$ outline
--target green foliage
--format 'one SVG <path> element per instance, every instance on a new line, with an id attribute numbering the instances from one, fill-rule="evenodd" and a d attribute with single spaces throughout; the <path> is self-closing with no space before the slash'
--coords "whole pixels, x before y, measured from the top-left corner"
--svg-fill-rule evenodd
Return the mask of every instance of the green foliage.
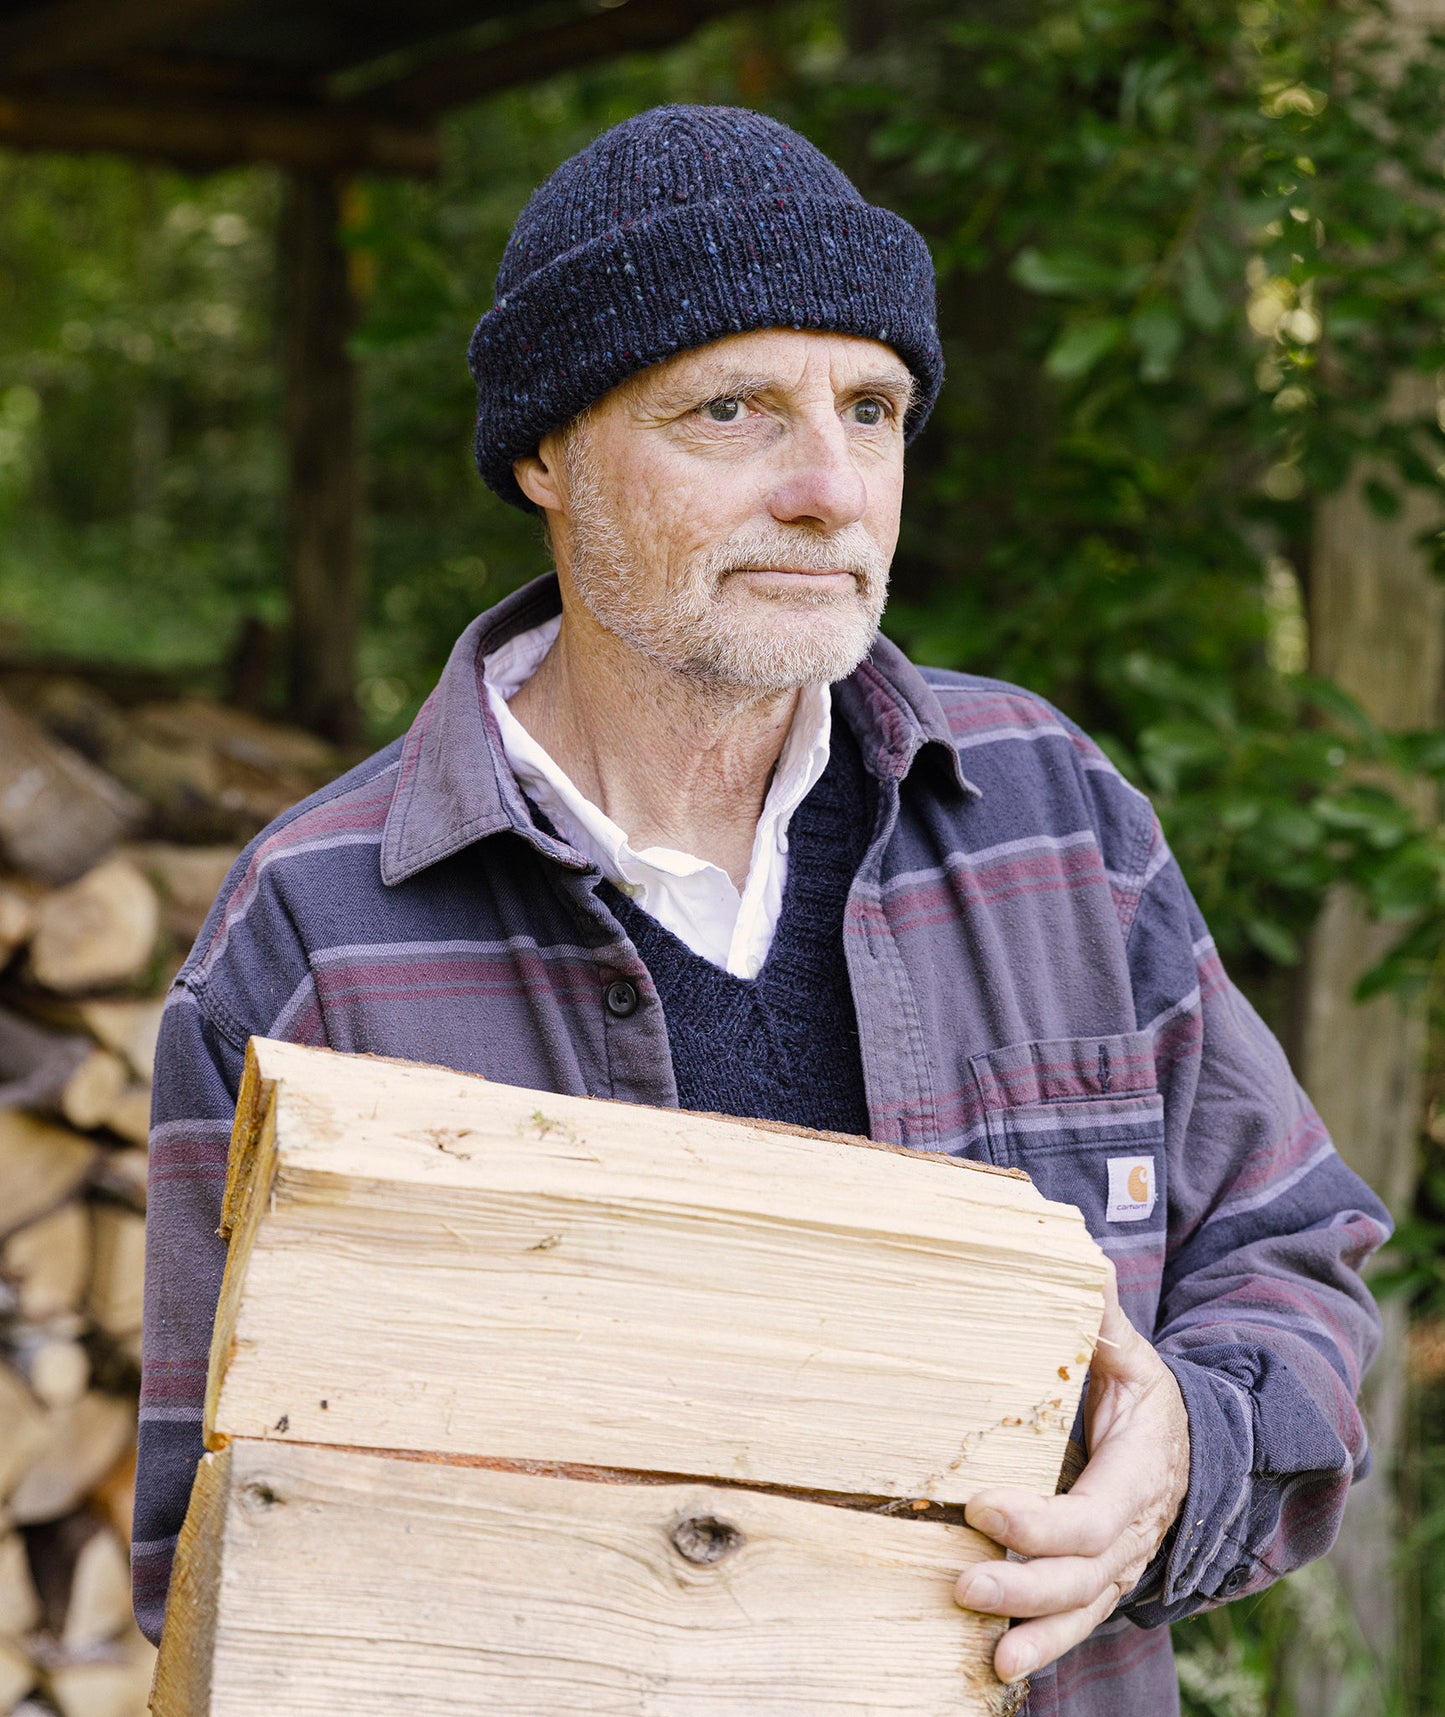
<path id="1" fill-rule="evenodd" d="M 279 464 L 271 319 L 273 186 L 265 174 L 238 173 L 197 181 L 111 160 L 0 156 L 0 617 L 32 647 L 169 663 L 219 655 L 215 636 L 240 608 L 280 609 L 275 594 L 279 544 Z"/>
<path id="2" fill-rule="evenodd" d="M 705 32 L 685 48 L 509 94 L 452 118 L 442 180 L 361 186 L 348 211 L 369 444 L 371 605 L 360 687 L 378 737 L 404 724 L 469 615 L 546 564 L 537 526 L 485 494 L 470 467 L 465 346 L 520 202 L 553 165 L 609 123 L 658 99 L 749 99 L 798 122 L 928 234 L 938 260 L 950 383 L 914 458 L 890 626 L 921 658 L 1018 679 L 1052 697 L 1094 733 L 1157 804 L 1227 957 L 1256 977 L 1294 958 L 1326 886 L 1349 879 L 1404 932 L 1399 950 L 1371 981 L 1408 990 L 1428 983 L 1444 944 L 1438 842 L 1399 783 L 1439 776 L 1439 743 L 1375 735 L 1349 704 L 1303 677 L 1313 506 L 1358 467 L 1380 512 L 1439 485 L 1440 431 L 1388 409 L 1390 378 L 1444 362 L 1435 98 L 1445 57 L 1435 41 L 1390 50 L 1387 13 L 1373 1 L 980 0 L 963 15 L 946 0 L 899 0 L 894 27 L 866 51 L 848 39 L 840 10 L 818 0 Z M 0 614 L 35 647 L 217 663 L 244 614 L 278 617 L 281 501 L 270 243 L 277 187 L 262 171 L 197 179 L 104 161 L 0 157 Z"/>
<path id="3" fill-rule="evenodd" d="M 901 26 L 846 78 L 812 86 L 798 104 L 809 125 L 929 235 L 939 264 L 950 381 L 916 457 L 891 626 L 923 658 L 1018 680 L 1048 694 L 1092 731 L 1155 801 L 1226 956 L 1254 972 L 1294 959 L 1327 885 L 1345 879 L 1409 933 L 1370 984 L 1414 990 L 1428 982 L 1442 946 L 1442 850 L 1408 782 L 1438 772 L 1434 740 L 1385 739 L 1341 696 L 1303 677 L 1312 513 L 1319 499 L 1363 467 L 1376 510 L 1396 510 L 1407 487 L 1440 496 L 1441 434 L 1433 418 L 1402 418 L 1388 399 L 1399 374 L 1434 371 L 1445 358 L 1437 107 L 1445 44 L 1424 38 L 1403 54 L 1386 9 L 1373 1 L 984 0 L 964 14 L 942 0 L 906 0 Z"/>

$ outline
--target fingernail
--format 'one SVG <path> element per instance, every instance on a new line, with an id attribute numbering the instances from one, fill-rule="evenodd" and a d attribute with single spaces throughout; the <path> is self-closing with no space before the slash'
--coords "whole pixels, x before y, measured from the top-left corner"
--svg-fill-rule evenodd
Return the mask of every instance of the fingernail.
<path id="1" fill-rule="evenodd" d="M 990 1609 L 997 1605 L 1001 1598 L 1001 1587 L 997 1579 L 988 1574 L 973 1574 L 963 1588 L 962 1600 L 966 1607 Z"/>
<path id="2" fill-rule="evenodd" d="M 987 1536 L 998 1538 L 1005 1531 L 1007 1523 L 1006 1517 L 996 1509 L 986 1507 L 976 1511 L 969 1510 L 966 1515 L 969 1524 Z"/>
<path id="3" fill-rule="evenodd" d="M 1032 1673 L 1037 1661 L 1036 1653 L 1028 1648 L 1019 1648 L 1011 1654 L 1013 1665 L 1008 1674 L 1011 1681 L 1020 1680 Z"/>

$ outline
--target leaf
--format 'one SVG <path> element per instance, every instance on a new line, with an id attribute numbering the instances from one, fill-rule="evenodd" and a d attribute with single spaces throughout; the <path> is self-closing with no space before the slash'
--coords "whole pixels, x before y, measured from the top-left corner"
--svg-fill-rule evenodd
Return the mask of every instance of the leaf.
<path id="1" fill-rule="evenodd" d="M 1357 787 L 1332 796 L 1323 795 L 1315 801 L 1314 810 L 1320 821 L 1336 831 L 1357 835 L 1374 847 L 1381 850 L 1397 846 L 1412 833 L 1414 820 L 1411 811 L 1390 794 L 1380 789 Z"/>
<path id="2" fill-rule="evenodd" d="M 1021 251 L 1015 259 L 1010 272 L 1016 282 L 1035 292 L 1052 295 L 1079 296 L 1117 291 L 1121 283 L 1121 271 L 1083 253 L 1058 252 L 1046 253 L 1030 247 Z"/>
<path id="3" fill-rule="evenodd" d="M 1288 930 L 1275 922 L 1257 917 L 1252 917 L 1247 920 L 1245 928 L 1251 942 L 1277 964 L 1291 966 L 1299 962 L 1301 951 L 1298 939 Z"/>
<path id="4" fill-rule="evenodd" d="M 1178 317 L 1163 303 L 1155 303 L 1138 310 L 1130 321 L 1130 333 L 1134 344 L 1142 355 L 1141 376 L 1146 381 L 1161 381 L 1167 379 L 1183 341 L 1184 329 Z"/>
<path id="5" fill-rule="evenodd" d="M 1196 325 L 1207 332 L 1214 332 L 1222 326 L 1228 314 L 1229 306 L 1211 278 L 1200 249 L 1190 246 L 1180 256 L 1180 298 L 1185 312 Z"/>
<path id="6" fill-rule="evenodd" d="M 1045 360 L 1045 372 L 1057 380 L 1068 381 L 1077 380 L 1086 374 L 1118 344 L 1124 332 L 1125 324 L 1121 318 L 1112 317 L 1092 321 L 1076 323 L 1063 332 L 1050 350 Z"/>

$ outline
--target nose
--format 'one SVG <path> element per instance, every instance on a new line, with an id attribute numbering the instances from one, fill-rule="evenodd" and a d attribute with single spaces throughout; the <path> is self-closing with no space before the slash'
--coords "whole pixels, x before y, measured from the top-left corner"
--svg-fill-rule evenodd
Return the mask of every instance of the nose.
<path id="1" fill-rule="evenodd" d="M 809 525 L 827 531 L 841 530 L 865 517 L 868 498 L 866 482 L 854 459 L 842 422 L 830 411 L 828 421 L 799 424 L 790 436 L 788 448 L 780 455 L 776 481 L 768 497 L 769 511 L 780 523 Z"/>

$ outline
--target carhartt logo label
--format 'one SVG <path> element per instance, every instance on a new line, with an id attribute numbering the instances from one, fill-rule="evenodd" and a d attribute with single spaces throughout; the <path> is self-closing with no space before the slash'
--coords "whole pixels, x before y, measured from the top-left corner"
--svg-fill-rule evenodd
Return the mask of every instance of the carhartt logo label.
<path id="1" fill-rule="evenodd" d="M 1107 1220 L 1111 1222 L 1143 1221 L 1153 1213 L 1156 1200 L 1155 1165 L 1152 1157 L 1108 1158 L 1109 1190 Z"/>

